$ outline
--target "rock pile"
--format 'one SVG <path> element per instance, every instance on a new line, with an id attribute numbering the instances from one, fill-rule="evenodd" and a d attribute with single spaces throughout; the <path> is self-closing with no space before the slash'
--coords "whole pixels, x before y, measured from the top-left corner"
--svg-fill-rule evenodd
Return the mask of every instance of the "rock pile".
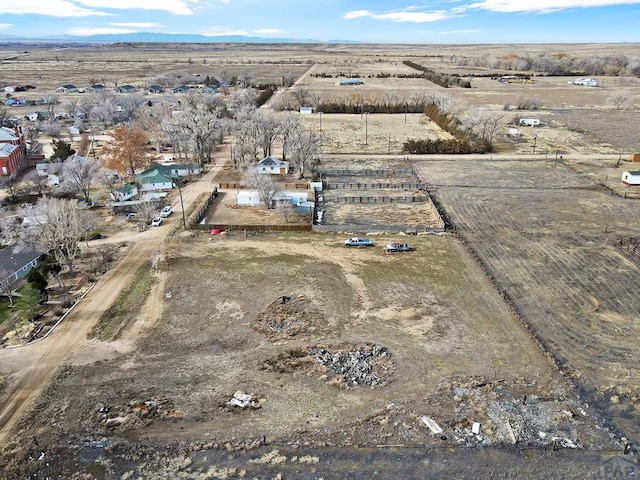
<path id="1" fill-rule="evenodd" d="M 316 359 L 333 374 L 342 376 L 345 384 L 349 387 L 354 387 L 360 385 L 378 386 L 387 383 L 387 378 L 374 372 L 374 363 L 376 359 L 388 356 L 389 354 L 383 346 L 375 344 L 368 346 L 363 346 L 351 351 L 337 351 L 333 353 L 323 348 L 309 348 L 309 352 L 315 355 Z"/>

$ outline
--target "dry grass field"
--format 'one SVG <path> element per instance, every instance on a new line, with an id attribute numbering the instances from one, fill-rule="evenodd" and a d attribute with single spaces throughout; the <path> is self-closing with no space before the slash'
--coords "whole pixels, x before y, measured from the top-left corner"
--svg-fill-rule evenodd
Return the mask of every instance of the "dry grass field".
<path id="1" fill-rule="evenodd" d="M 619 185 L 620 174 L 631 165 L 602 157 L 639 151 L 640 86 L 636 78 L 600 77 L 601 88 L 566 85 L 574 77 L 534 77 L 535 82 L 519 86 L 471 75 L 472 89 L 442 88 L 423 79 L 377 78 L 379 73 L 414 73 L 401 62 L 408 59 L 438 71 L 491 76 L 486 68 L 461 66 L 453 60 L 462 56 L 562 53 L 583 56 L 635 53 L 635 45 L 458 46 L 284 45 L 124 45 L 112 46 L 28 45 L 1 49 L 4 83 L 30 83 L 37 87 L 24 95 L 35 100 L 67 82 L 86 87 L 91 79 L 145 86 L 157 75 L 187 76 L 250 72 L 255 80 L 277 83 L 281 76 L 307 74 L 297 87 L 319 92 L 323 98 L 409 98 L 417 92 L 450 96 L 456 101 L 505 113 L 495 156 L 403 156 L 402 143 L 408 138 L 434 139 L 448 135 L 420 114 L 301 115 L 307 127 L 323 135 L 322 169 L 411 169 L 437 203 L 449 229 L 444 234 L 407 236 L 384 234 L 373 235 L 374 248 L 344 248 L 344 235 L 325 233 L 206 234 L 187 230 L 169 238 L 118 301 L 128 322 L 112 340 L 91 340 L 89 347 L 77 349 L 44 390 L 2 451 L 0 478 L 114 479 L 463 478 L 606 478 L 605 461 L 638 468 L 636 446 L 640 440 L 640 380 L 638 335 L 640 260 L 617 246 L 622 238 L 639 235 L 637 193 Z M 331 204 L 337 196 L 363 193 L 351 187 L 326 191 L 327 215 L 335 224 L 418 225 L 438 220 L 420 204 Z M 214 220 L 277 221 L 277 213 L 236 208 L 230 190 L 210 212 Z M 242 176 L 231 168 L 227 143 L 213 164 L 222 172 L 215 180 L 237 182 Z M 541 128 L 521 128 L 520 138 L 509 138 L 506 130 L 519 117 L 541 118 Z M 613 91 L 625 88 L 636 103 L 617 111 L 606 101 Z M 342 88 L 317 74 L 360 76 L 365 85 Z M 385 255 L 383 244 L 400 240 L 409 242 L 416 251 Z M 366 195 L 426 195 L 425 190 L 369 190 Z M 407 182 L 409 176 L 363 176 L 364 182 Z M 14 372 L 0 353 L 0 376 L 10 388 Z M 513 106 L 524 100 L 540 102 L 539 111 L 517 111 Z M 352 177 L 335 174 L 326 181 L 352 183 Z M 116 218 L 107 230 L 120 242 Z M 60 101 L 82 99 L 84 94 L 60 95 Z M 145 242 L 145 236 L 124 234 L 132 242 Z"/>

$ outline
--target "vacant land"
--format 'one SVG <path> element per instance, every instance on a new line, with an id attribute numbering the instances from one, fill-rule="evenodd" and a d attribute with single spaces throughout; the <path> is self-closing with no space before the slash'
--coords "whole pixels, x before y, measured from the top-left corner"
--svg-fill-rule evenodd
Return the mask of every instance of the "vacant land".
<path id="1" fill-rule="evenodd" d="M 417 251 L 404 255 L 385 255 L 381 246 L 365 250 L 343 248 L 341 238 L 330 235 L 266 235 L 249 239 L 239 237 L 197 237 L 174 244 L 161 268 L 169 274 L 157 301 L 164 301 L 164 313 L 140 338 L 136 351 L 93 364 L 66 367 L 45 393 L 34 413 L 23 422 L 24 432 L 37 431 L 40 445 L 68 442 L 88 452 L 88 459 L 101 453 L 111 460 L 102 466 L 108 475 L 119 476 L 130 470 L 140 472 L 151 466 L 135 461 L 138 441 L 160 446 L 175 442 L 249 450 L 266 443 L 304 447 L 396 445 L 438 447 L 444 445 L 508 445 L 516 441 L 531 446 L 561 443 L 599 449 L 612 447 L 596 416 L 581 400 L 544 354 L 460 242 L 448 236 L 425 236 L 412 241 Z M 235 391 L 249 394 L 255 403 L 245 409 L 228 405 Z M 421 419 L 426 415 L 436 420 L 444 432 L 434 436 Z M 97 462 L 78 459 L 67 471 L 95 468 Z M 471 435 L 472 422 L 482 423 L 482 434 Z M 585 408 L 587 416 L 570 413 Z"/>

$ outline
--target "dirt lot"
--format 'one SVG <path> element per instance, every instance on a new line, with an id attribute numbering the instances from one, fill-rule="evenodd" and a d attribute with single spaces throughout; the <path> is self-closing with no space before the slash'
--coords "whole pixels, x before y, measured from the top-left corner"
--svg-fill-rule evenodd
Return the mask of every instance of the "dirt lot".
<path id="1" fill-rule="evenodd" d="M 587 406 L 552 365 L 460 242 L 449 236 L 428 236 L 414 239 L 415 253 L 385 256 L 381 247 L 351 250 L 342 246 L 341 238 L 330 235 L 265 235 L 244 240 L 241 236 L 214 237 L 202 235 L 173 244 L 160 268 L 168 276 L 155 301 L 165 303 L 162 315 L 140 335 L 136 351 L 91 364 L 68 365 L 51 384 L 34 412 L 22 423 L 23 433 L 35 433 L 42 448 L 54 440 L 88 452 L 65 471 L 101 469 L 110 478 L 151 467 L 135 453 L 139 441 L 163 448 L 170 432 L 171 442 L 244 450 L 268 444 L 300 447 L 401 445 L 405 446 L 482 445 L 507 446 L 515 441 L 532 446 L 614 448 L 596 413 Z M 236 391 L 251 395 L 251 406 L 244 408 L 227 405 Z M 432 417 L 444 431 L 434 436 L 422 417 Z M 470 433 L 474 421 L 483 425 L 478 436 Z M 99 452 L 109 460 L 94 461 Z"/>

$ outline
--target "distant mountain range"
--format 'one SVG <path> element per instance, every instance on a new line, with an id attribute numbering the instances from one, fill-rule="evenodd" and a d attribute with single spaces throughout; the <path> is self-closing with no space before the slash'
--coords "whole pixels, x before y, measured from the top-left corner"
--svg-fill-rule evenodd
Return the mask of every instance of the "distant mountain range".
<path id="1" fill-rule="evenodd" d="M 0 34 L 0 42 L 6 43 L 10 42 L 21 43 L 115 43 L 237 43 L 360 43 L 348 40 L 330 40 L 322 42 L 317 40 L 307 39 L 273 38 L 236 35 L 222 36 L 209 36 L 194 34 L 171 34 L 147 32 L 138 32 L 126 34 L 107 34 L 87 36 L 71 36 L 67 35 L 46 37 L 23 37 Z"/>

